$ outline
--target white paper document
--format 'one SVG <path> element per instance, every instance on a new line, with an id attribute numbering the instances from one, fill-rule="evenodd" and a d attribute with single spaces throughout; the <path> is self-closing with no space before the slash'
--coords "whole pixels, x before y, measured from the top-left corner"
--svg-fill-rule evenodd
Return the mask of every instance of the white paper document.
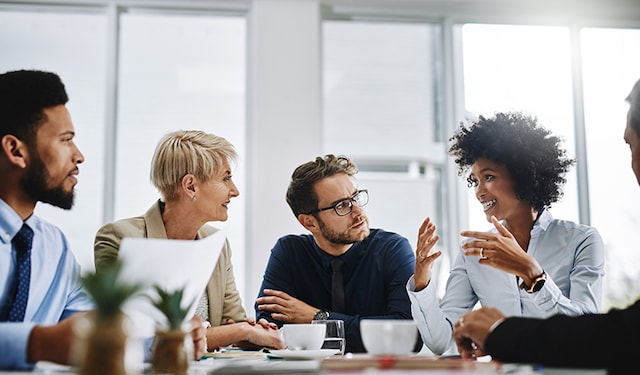
<path id="1" fill-rule="evenodd" d="M 183 296 L 183 307 L 190 307 L 185 321 L 190 320 L 194 315 L 198 302 L 204 291 L 217 262 L 226 238 L 226 230 L 219 230 L 207 237 L 199 240 L 179 240 L 136 238 L 124 238 L 121 243 L 119 251 L 119 257 L 123 263 L 123 269 L 120 277 L 123 282 L 132 282 L 141 283 L 145 286 L 142 292 L 130 299 L 123 307 L 123 311 L 128 315 L 133 325 L 129 329 L 129 337 L 152 337 L 159 322 L 166 322 L 164 315 L 153 306 L 151 298 L 155 299 L 158 295 L 152 286 L 156 285 L 168 291 L 173 291 L 180 288 L 185 288 Z"/>

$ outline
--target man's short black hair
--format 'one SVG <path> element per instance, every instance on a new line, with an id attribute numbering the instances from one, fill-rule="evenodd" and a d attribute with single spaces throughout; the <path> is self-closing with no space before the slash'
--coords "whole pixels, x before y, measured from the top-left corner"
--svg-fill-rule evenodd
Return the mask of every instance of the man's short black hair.
<path id="1" fill-rule="evenodd" d="M 57 74 L 50 72 L 35 70 L 17 70 L 0 74 L 0 138 L 8 133 L 24 140 L 30 140 L 35 134 L 38 127 L 45 119 L 42 109 L 67 104 L 68 96 L 64 85 Z"/>

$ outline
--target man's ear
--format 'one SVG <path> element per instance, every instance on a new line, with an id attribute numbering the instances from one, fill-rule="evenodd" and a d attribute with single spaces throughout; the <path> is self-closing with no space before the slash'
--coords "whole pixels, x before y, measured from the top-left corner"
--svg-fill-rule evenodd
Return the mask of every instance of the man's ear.
<path id="1" fill-rule="evenodd" d="M 317 219 L 312 215 L 308 214 L 299 214 L 297 220 L 298 218 L 299 223 L 306 229 L 313 233 L 318 227 Z"/>
<path id="2" fill-rule="evenodd" d="M 26 168 L 28 155 L 27 145 L 19 139 L 13 135 L 9 134 L 3 136 L 1 142 L 2 152 L 4 156 L 8 159 L 9 163 L 13 164 L 21 168 Z"/>

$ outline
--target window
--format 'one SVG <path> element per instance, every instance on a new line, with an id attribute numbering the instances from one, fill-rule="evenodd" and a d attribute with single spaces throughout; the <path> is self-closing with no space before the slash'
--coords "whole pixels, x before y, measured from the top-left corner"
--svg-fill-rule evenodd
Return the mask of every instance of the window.
<path id="1" fill-rule="evenodd" d="M 245 48 L 246 31 L 245 19 L 241 17 L 152 13 L 132 10 L 121 15 L 118 91 L 118 113 L 116 145 L 115 204 L 115 219 L 142 215 L 160 195 L 150 182 L 149 176 L 151 159 L 155 148 L 161 137 L 168 132 L 181 129 L 188 130 L 197 129 L 223 136 L 235 146 L 240 159 L 232 173 L 241 195 L 230 202 L 229 219 L 223 223 L 211 223 L 217 227 L 228 228 L 230 242 L 233 252 L 234 273 L 240 290 L 244 280 L 245 231 L 244 221 L 245 153 Z"/>
<path id="2" fill-rule="evenodd" d="M 570 37 L 568 28 L 561 27 L 501 25 L 465 24 L 462 31 L 465 107 L 471 121 L 479 115 L 489 117 L 497 112 L 518 111 L 538 117 L 539 123 L 564 140 L 563 147 L 567 150 L 570 157 L 575 158 L 575 146 L 571 73 Z M 564 195 L 550 210 L 555 218 L 578 221 L 578 212 L 575 167 L 567 175 L 567 184 L 563 187 Z M 473 189 L 469 189 L 469 209 L 470 227 L 475 229 L 490 228 L 480 205 L 475 197 Z"/>
<path id="3" fill-rule="evenodd" d="M 631 168 L 631 159 L 628 146 L 624 143 L 623 136 L 628 108 L 625 98 L 640 75 L 640 51 L 636 48 L 640 43 L 640 30 L 619 29 L 586 28 L 581 31 L 584 90 L 584 101 L 587 144 L 591 218 L 593 224 L 599 231 L 605 243 L 606 269 L 603 309 L 607 311 L 611 307 L 625 307 L 637 299 L 640 294 L 640 275 L 637 268 L 640 252 L 636 244 L 640 242 L 640 235 L 637 230 L 640 219 L 640 189 Z"/>
<path id="4" fill-rule="evenodd" d="M 201 12 L 197 14 L 168 13 L 127 9 L 120 13 L 118 75 L 114 83 L 107 82 L 107 63 L 112 57 L 108 53 L 109 24 L 113 21 L 103 8 L 60 8 L 52 7 L 19 7 L 0 10 L 0 70 L 39 69 L 57 72 L 65 82 L 70 98 L 68 106 L 77 132 L 76 141 L 86 158 L 80 169 L 76 201 L 72 210 L 66 211 L 39 203 L 35 211 L 44 218 L 57 224 L 66 234 L 83 269 L 93 270 L 93 242 L 96 231 L 104 222 L 104 210 L 115 212 L 109 221 L 142 214 L 160 196 L 149 180 L 150 161 L 157 142 L 167 132 L 180 129 L 200 129 L 223 136 L 233 143 L 241 159 L 234 171 L 234 179 L 242 194 L 245 179 L 245 72 L 246 26 L 244 17 Z M 229 240 L 232 245 L 236 280 L 239 290 L 243 291 L 245 242 L 244 225 L 245 200 L 243 194 L 231 202 L 232 212 L 227 222 L 211 224 L 229 229 Z M 109 84 L 116 85 L 118 95 L 115 140 L 105 143 L 107 90 Z M 114 207 L 106 207 L 105 186 L 113 183 L 115 187 Z M 115 174 L 106 167 L 105 160 L 115 154 Z"/>
<path id="5" fill-rule="evenodd" d="M 85 157 L 85 162 L 78 167 L 80 171 L 74 207 L 69 212 L 40 202 L 36 208 L 36 213 L 45 219 L 58 225 L 68 237 L 71 248 L 84 269 L 93 269 L 93 241 L 95 233 L 102 220 L 103 173 L 105 118 L 105 90 L 107 19 L 103 14 L 88 11 L 78 12 L 35 12 L 5 9 L 0 11 L 0 50 L 2 54 L 0 61 L 0 71 L 23 69 L 39 69 L 58 73 L 65 84 L 70 99 L 68 105 L 76 133 L 75 141 Z"/>
<path id="6" fill-rule="evenodd" d="M 352 158 L 360 168 L 357 177 L 360 187 L 369 189 L 370 199 L 367 209 L 370 226 L 399 233 L 415 245 L 419 226 L 427 215 L 432 218 L 441 230 L 444 226 L 444 213 L 442 188 L 445 157 L 437 106 L 438 100 L 436 58 L 438 48 L 439 26 L 426 23 L 335 21 L 324 21 L 323 27 L 323 148 L 325 153 L 343 154 Z"/>
<path id="7" fill-rule="evenodd" d="M 472 10 L 463 4 L 427 4 L 386 0 L 358 5 L 351 1 L 188 2 L 151 0 L 143 3 L 134 0 L 58 2 L 54 0 L 24 1 L 0 1 L 0 70 L 31 68 L 55 71 L 63 77 L 70 95 L 69 106 L 77 132 L 77 141 L 87 160 L 81 166 L 76 204 L 70 212 L 38 204 L 37 213 L 63 228 L 83 268 L 93 269 L 93 237 L 103 222 L 141 214 L 160 196 L 149 182 L 149 166 L 153 149 L 162 135 L 173 129 L 199 128 L 227 137 L 236 147 L 241 157 L 234 176 L 242 195 L 232 201 L 229 221 L 213 225 L 228 227 L 237 283 L 249 314 L 255 293 L 244 290 L 258 285 L 269 248 L 287 229 L 300 230 L 282 197 L 286 179 L 271 179 L 270 168 L 289 160 L 291 149 L 274 148 L 264 133 L 323 134 L 303 139 L 305 149 L 349 155 L 360 167 L 359 185 L 370 190 L 371 198 L 367 208 L 372 225 L 400 233 L 414 243 L 419 223 L 428 215 L 438 223 L 444 254 L 455 252 L 459 229 L 490 227 L 463 178 L 451 174 L 452 161 L 447 154 L 449 131 L 467 118 L 498 111 L 521 110 L 537 116 L 542 124 L 564 139 L 569 155 L 575 157 L 581 141 L 574 135 L 582 113 L 574 115 L 574 96 L 583 93 L 587 157 L 588 182 L 576 180 L 576 167 L 571 170 L 563 199 L 551 208 L 555 217 L 577 221 L 586 200 L 577 197 L 587 191 L 592 223 L 603 236 L 608 257 L 603 307 L 621 306 L 640 292 L 633 260 L 640 254 L 634 244 L 640 201 L 638 188 L 622 138 L 627 106 L 623 99 L 638 76 L 640 29 L 579 28 L 574 24 L 587 21 L 588 16 L 566 25 L 554 10 L 535 5 L 524 20 L 532 25 L 511 25 L 511 20 L 523 21 L 521 10 L 486 0 Z M 603 6 L 601 14 L 590 13 L 600 26 L 620 22 L 612 8 Z M 439 262 L 439 280 L 445 280 L 450 269 L 447 258 Z M 318 99 L 316 75 L 322 69 L 322 105 Z M 289 84 L 303 75 L 310 80 L 309 87 Z M 286 98 L 304 96 L 293 112 Z M 269 168 L 251 168 L 257 159 Z M 533 25 L 539 22 L 556 22 L 557 26 Z M 579 44 L 582 56 L 571 55 Z M 246 130 L 247 119 L 251 119 L 252 133 Z M 628 22 L 638 24 L 631 11 Z M 296 38 L 282 38 L 293 30 Z M 283 126 L 271 129 L 281 118 Z M 320 38 L 322 51 L 315 50 Z"/>
<path id="8" fill-rule="evenodd" d="M 325 153 L 344 154 L 352 158 L 358 165 L 360 172 L 357 177 L 361 187 L 369 189 L 371 198 L 367 209 L 371 226 L 399 232 L 415 244 L 417 230 L 425 215 L 430 215 L 437 223 L 442 213 L 437 203 L 440 184 L 440 166 L 444 161 L 436 117 L 433 50 L 437 28 L 429 24 L 405 23 L 324 21 L 323 27 L 324 58 L 323 93 L 323 148 Z"/>

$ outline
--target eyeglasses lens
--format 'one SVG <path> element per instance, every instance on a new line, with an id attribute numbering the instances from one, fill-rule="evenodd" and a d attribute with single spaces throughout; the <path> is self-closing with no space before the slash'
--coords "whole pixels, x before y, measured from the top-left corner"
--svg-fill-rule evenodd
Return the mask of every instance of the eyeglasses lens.
<path id="1" fill-rule="evenodd" d="M 352 198 L 347 199 L 342 201 L 335 205 L 335 210 L 338 215 L 344 216 L 352 212 L 353 201 L 360 207 L 362 207 L 368 203 L 368 192 L 363 190 L 359 192 Z"/>

